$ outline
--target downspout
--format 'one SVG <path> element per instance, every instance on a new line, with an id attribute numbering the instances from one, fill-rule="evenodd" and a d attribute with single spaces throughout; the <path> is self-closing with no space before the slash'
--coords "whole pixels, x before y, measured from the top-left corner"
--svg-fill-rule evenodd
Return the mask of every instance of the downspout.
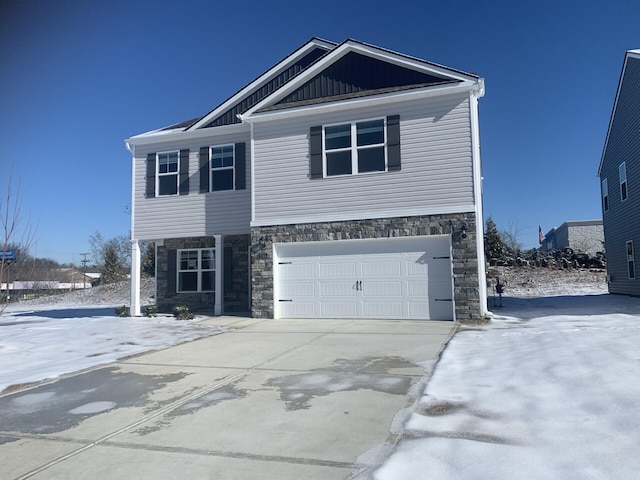
<path id="1" fill-rule="evenodd" d="M 485 257 L 483 203 L 482 186 L 483 181 L 480 148 L 479 122 L 478 109 L 478 99 L 484 96 L 485 91 L 484 86 L 484 81 L 481 77 L 478 81 L 478 87 L 470 92 L 471 133 L 472 135 L 472 158 L 474 182 L 474 195 L 476 222 L 476 239 L 478 274 L 478 286 L 480 305 L 480 316 L 484 317 L 489 313 L 487 302 L 487 286 Z"/>

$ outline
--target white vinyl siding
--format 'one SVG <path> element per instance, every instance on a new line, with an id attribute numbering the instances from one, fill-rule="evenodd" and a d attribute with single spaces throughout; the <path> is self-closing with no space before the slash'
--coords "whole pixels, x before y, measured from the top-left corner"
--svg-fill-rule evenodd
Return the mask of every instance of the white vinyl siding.
<path id="1" fill-rule="evenodd" d="M 469 97 L 465 94 L 351 110 L 343 112 L 254 124 L 255 172 L 255 216 L 253 224 L 258 225 L 390 217 L 396 216 L 473 211 L 474 203 Z M 311 126 L 346 123 L 396 114 L 400 116 L 401 156 L 401 170 L 396 172 L 373 172 L 366 175 L 351 175 L 310 180 L 309 175 L 309 130 Z"/>
<path id="2" fill-rule="evenodd" d="M 134 225 L 133 238 L 144 240 L 212 235 L 217 234 L 227 235 L 249 233 L 250 229 L 251 203 L 251 189 L 233 190 L 205 193 L 199 193 L 200 174 L 199 169 L 199 149 L 203 146 L 233 144 L 239 142 L 246 142 L 246 171 L 247 185 L 250 185 L 250 136 L 248 131 L 243 134 L 228 135 L 202 138 L 185 142 L 166 143 L 159 146 L 137 146 L 135 153 L 134 207 Z M 188 195 L 176 195 L 167 197 L 145 198 L 145 161 L 148 153 L 183 149 L 190 149 L 189 160 L 190 186 Z"/>

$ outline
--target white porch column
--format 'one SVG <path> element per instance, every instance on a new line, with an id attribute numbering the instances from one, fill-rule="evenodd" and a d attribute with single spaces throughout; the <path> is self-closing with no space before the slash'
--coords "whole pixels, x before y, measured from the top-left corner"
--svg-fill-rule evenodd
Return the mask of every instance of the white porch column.
<path id="1" fill-rule="evenodd" d="M 132 240 L 131 253 L 131 286 L 130 309 L 131 316 L 141 316 L 140 295 L 140 266 L 141 264 L 139 244 L 137 240 Z"/>
<path id="2" fill-rule="evenodd" d="M 214 315 L 222 315 L 222 294 L 223 286 L 222 282 L 223 262 L 224 250 L 222 240 L 222 235 L 214 235 L 215 241 L 215 296 Z"/>

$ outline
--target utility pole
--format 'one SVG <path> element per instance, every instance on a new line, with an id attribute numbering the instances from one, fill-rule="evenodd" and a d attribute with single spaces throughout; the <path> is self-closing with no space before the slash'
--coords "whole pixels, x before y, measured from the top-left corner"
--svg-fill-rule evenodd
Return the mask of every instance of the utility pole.
<path id="1" fill-rule="evenodd" d="M 87 257 L 90 253 L 81 253 L 79 254 L 83 256 L 83 258 L 81 262 L 83 266 L 83 289 L 87 290 L 86 289 L 86 267 L 88 262 Z"/>

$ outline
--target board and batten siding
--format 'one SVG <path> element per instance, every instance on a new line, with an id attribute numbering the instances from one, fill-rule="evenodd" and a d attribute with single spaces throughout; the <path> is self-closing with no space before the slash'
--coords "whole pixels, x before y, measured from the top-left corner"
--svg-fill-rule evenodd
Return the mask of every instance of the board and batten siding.
<path id="1" fill-rule="evenodd" d="M 394 217 L 413 215 L 474 211 L 470 106 L 468 95 L 451 95 L 412 102 L 400 102 L 389 105 L 362 108 L 322 115 L 314 114 L 293 119 L 258 122 L 254 126 L 255 170 L 255 211 L 253 226 Z M 317 179 L 309 179 L 309 131 L 312 126 L 341 123 L 386 117 L 390 115 L 400 115 L 401 171 L 381 172 Z"/>
<path id="2" fill-rule="evenodd" d="M 154 145 L 137 146 L 135 151 L 134 210 L 134 225 L 133 238 L 140 240 L 191 237 L 219 234 L 226 235 L 250 233 L 251 204 L 250 181 L 250 133 L 240 135 L 236 134 Z M 232 144 L 244 142 L 246 150 L 246 189 L 204 193 L 199 193 L 200 180 L 199 163 L 199 148 L 206 146 Z M 178 195 L 149 198 L 145 198 L 146 174 L 146 158 L 148 153 L 189 149 L 189 195 Z"/>
<path id="3" fill-rule="evenodd" d="M 628 57 L 609 132 L 600 175 L 601 180 L 607 179 L 608 187 L 609 209 L 603 213 L 604 232 L 608 274 L 610 279 L 609 292 L 619 294 L 640 295 L 640 94 L 640 58 Z M 626 249 L 626 244 L 629 240 L 633 241 L 636 270 L 636 279 L 629 279 Z M 621 201 L 619 167 L 624 161 L 626 165 L 628 199 Z"/>

